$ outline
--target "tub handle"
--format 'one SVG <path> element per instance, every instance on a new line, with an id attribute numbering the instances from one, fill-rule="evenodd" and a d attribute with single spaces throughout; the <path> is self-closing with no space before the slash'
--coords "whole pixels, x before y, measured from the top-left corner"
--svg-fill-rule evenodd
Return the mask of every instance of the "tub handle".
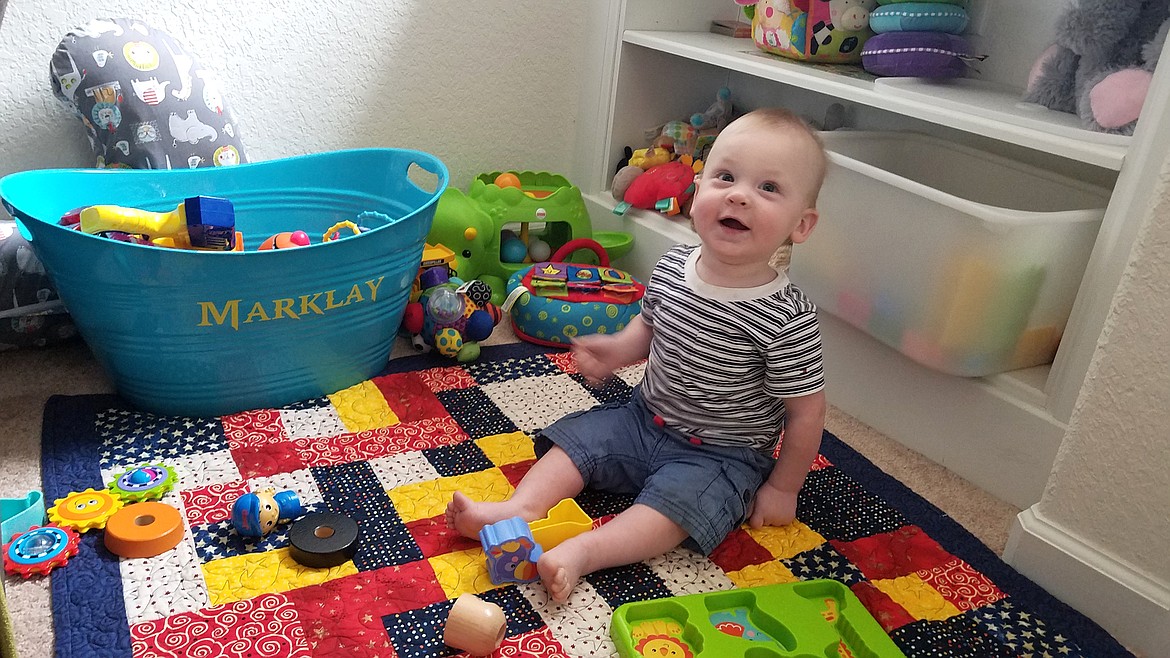
<path id="1" fill-rule="evenodd" d="M 25 221 L 33 220 L 35 219 L 19 210 L 6 200 L 3 200 L 3 205 L 5 209 L 12 217 L 20 234 L 27 242 L 32 243 L 34 239 L 33 235 L 25 225 Z"/>
<path id="2" fill-rule="evenodd" d="M 448 172 L 441 164 L 437 167 L 430 166 L 426 163 L 415 160 L 411 160 L 406 166 L 406 170 L 404 178 L 422 192 L 429 195 L 435 194 L 440 191 L 446 188 L 448 181 Z M 418 174 L 416 170 L 421 170 L 437 178 L 432 189 L 427 189 L 422 186 L 417 178 Z"/>

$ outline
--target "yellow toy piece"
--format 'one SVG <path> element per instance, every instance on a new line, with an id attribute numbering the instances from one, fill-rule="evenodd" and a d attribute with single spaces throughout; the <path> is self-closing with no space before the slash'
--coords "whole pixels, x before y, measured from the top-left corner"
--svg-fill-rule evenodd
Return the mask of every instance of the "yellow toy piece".
<path id="1" fill-rule="evenodd" d="M 670 162 L 674 157 L 674 153 L 669 149 L 658 147 L 651 147 L 649 148 L 635 150 L 629 160 L 629 164 L 646 170 L 654 166 Z"/>
<path id="2" fill-rule="evenodd" d="M 50 521 L 58 525 L 70 527 L 82 534 L 94 528 L 104 528 L 109 518 L 122 509 L 125 503 L 118 495 L 108 490 L 97 490 L 90 488 L 80 492 L 73 492 L 62 498 L 56 499 L 54 506 L 47 511 Z"/>
<path id="3" fill-rule="evenodd" d="M 536 541 L 546 552 L 566 540 L 590 530 L 592 526 L 592 520 L 579 506 L 573 499 L 568 498 L 561 501 L 551 508 L 545 518 L 531 522 L 529 526 Z"/>

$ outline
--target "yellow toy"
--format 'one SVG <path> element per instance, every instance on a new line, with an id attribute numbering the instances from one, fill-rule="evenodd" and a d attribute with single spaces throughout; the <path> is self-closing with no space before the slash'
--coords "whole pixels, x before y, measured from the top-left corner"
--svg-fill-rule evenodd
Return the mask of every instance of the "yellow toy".
<path id="1" fill-rule="evenodd" d="M 114 232 L 144 236 L 153 244 L 166 247 L 228 251 L 235 250 L 234 209 L 230 201 L 216 197 L 198 196 L 188 198 L 173 211 L 161 213 L 113 205 L 95 205 L 83 209 L 80 214 L 80 231 L 91 234 Z"/>
<path id="2" fill-rule="evenodd" d="M 47 513 L 50 521 L 60 526 L 72 528 L 81 534 L 95 528 L 104 528 L 109 518 L 124 507 L 124 502 L 118 495 L 107 490 L 97 490 L 90 488 L 80 492 L 73 492 L 62 498 L 56 499 L 54 506 L 48 509 Z"/>
<path id="3" fill-rule="evenodd" d="M 590 530 L 592 526 L 592 520 L 579 506 L 574 499 L 569 498 L 561 501 L 551 508 L 545 518 L 531 522 L 529 526 L 535 540 L 545 551 L 550 550 L 564 541 L 572 537 Z"/>

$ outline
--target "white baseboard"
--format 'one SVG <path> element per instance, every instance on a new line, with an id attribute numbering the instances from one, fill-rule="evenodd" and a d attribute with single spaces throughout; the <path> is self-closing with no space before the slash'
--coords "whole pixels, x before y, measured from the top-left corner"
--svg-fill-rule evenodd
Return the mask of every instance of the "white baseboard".
<path id="1" fill-rule="evenodd" d="M 1033 507 L 1020 512 L 1014 524 L 1004 554 L 1005 561 L 1062 601 L 1094 620 L 1134 653 L 1150 657 L 1170 656 L 1170 583 L 1161 582 L 1122 563 L 1047 519 Z"/>

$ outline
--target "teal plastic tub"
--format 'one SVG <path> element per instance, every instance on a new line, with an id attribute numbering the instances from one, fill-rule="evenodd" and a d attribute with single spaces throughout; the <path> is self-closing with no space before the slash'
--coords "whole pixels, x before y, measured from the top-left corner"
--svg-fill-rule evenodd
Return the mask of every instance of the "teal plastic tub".
<path id="1" fill-rule="evenodd" d="M 276 407 L 345 389 L 374 375 L 386 364 L 415 277 L 438 199 L 448 182 L 447 168 L 433 155 L 403 149 L 361 149 L 321 153 L 230 167 L 183 170 L 35 170 L 0 178 L 0 197 L 43 262 L 79 330 L 123 397 L 145 410 L 168 415 L 215 416 L 250 409 Z M 199 195 L 225 197 L 234 204 L 236 229 L 244 234 L 244 252 L 186 251 L 134 244 L 88 235 L 58 225 L 59 217 L 74 208 L 108 203 L 160 212 L 174 210 L 185 198 Z M 372 230 L 324 243 L 321 238 L 330 227 L 368 212 L 386 216 L 365 224 Z M 273 234 L 300 229 L 312 236 L 312 245 L 292 249 L 254 251 L 261 242 Z"/>

